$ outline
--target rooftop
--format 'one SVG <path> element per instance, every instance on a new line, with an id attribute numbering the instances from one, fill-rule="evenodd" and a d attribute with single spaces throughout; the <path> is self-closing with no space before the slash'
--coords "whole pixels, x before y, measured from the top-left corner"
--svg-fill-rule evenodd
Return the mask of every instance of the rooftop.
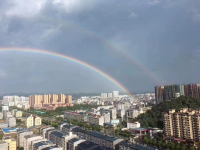
<path id="1" fill-rule="evenodd" d="M 78 145 L 78 146 L 84 149 L 94 149 L 95 147 L 95 149 L 100 146 L 98 146 L 98 145 L 92 142 L 86 141 L 81 143 Z"/>
<path id="2" fill-rule="evenodd" d="M 65 135 L 61 132 L 55 131 L 50 134 L 52 134 L 56 136 L 61 138 L 62 137 Z"/>
<path id="3" fill-rule="evenodd" d="M 27 139 L 28 138 L 30 138 L 40 136 L 35 134 L 33 135 L 27 135 L 23 137 Z"/>
<path id="4" fill-rule="evenodd" d="M 90 135 L 104 139 L 112 142 L 117 140 L 117 138 L 112 137 L 105 135 L 101 133 L 89 131 L 82 130 L 81 132 L 83 132 Z"/>
<path id="5" fill-rule="evenodd" d="M 45 145 L 49 145 L 47 143 L 43 142 L 37 142 L 39 143 L 35 143 L 34 146 L 38 148 L 39 147 Z"/>
<path id="6" fill-rule="evenodd" d="M 137 144 L 130 144 L 124 141 L 122 142 L 118 145 L 123 145 L 137 150 L 151 150 L 151 148 L 141 146 Z"/>
<path id="7" fill-rule="evenodd" d="M 50 150 L 54 148 L 59 148 L 56 146 L 50 146 L 52 147 L 48 147 L 41 150 Z"/>
<path id="8" fill-rule="evenodd" d="M 141 131 L 145 131 L 150 129 L 148 128 L 136 128 L 132 130 Z"/>
<path id="9" fill-rule="evenodd" d="M 72 138 L 74 139 L 69 140 L 69 142 L 74 143 L 80 140 L 81 139 L 76 138 Z"/>
<path id="10" fill-rule="evenodd" d="M 65 125 L 62 127 L 69 128 L 76 127 L 78 126 L 70 125 Z"/>

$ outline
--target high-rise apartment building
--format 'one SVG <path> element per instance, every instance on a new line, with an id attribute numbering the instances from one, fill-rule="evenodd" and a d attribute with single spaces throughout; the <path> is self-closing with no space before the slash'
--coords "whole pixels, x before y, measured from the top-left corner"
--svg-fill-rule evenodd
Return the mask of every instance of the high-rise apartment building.
<path id="1" fill-rule="evenodd" d="M 65 103 L 72 104 L 72 95 L 67 95 L 67 100 L 66 98 L 67 102 Z"/>
<path id="2" fill-rule="evenodd" d="M 42 103 L 45 104 L 50 104 L 50 96 L 45 94 L 44 93 Z"/>
<path id="3" fill-rule="evenodd" d="M 51 97 L 51 102 L 52 104 L 56 104 L 58 101 L 58 95 L 56 94 L 52 94 Z"/>
<path id="4" fill-rule="evenodd" d="M 101 93 L 101 99 L 106 99 L 108 97 L 107 94 L 108 93 Z"/>
<path id="5" fill-rule="evenodd" d="M 67 102 L 66 101 L 66 96 L 63 94 L 59 94 L 58 97 L 58 102 L 63 103 Z"/>
<path id="6" fill-rule="evenodd" d="M 108 98 L 112 98 L 113 96 L 113 94 L 112 93 L 108 93 Z"/>
<path id="7" fill-rule="evenodd" d="M 113 98 L 118 98 L 119 96 L 119 91 L 113 91 Z"/>
<path id="8" fill-rule="evenodd" d="M 163 102 L 164 96 L 164 86 L 156 86 L 155 89 L 155 95 L 156 103 L 159 104 L 162 100 Z"/>
<path id="9" fill-rule="evenodd" d="M 48 110 L 54 110 L 58 107 L 73 106 L 72 101 L 72 96 L 70 95 L 58 94 L 60 95 L 54 94 L 46 94 L 44 95 L 30 95 L 29 97 L 29 101 L 30 107 L 38 109 L 45 108 Z"/>
<path id="10" fill-rule="evenodd" d="M 29 102 L 30 106 L 34 108 L 37 107 L 41 107 L 43 102 L 43 95 L 30 95 L 29 98 Z"/>
<path id="11" fill-rule="evenodd" d="M 175 109 L 170 110 L 169 113 L 165 113 L 163 114 L 164 120 L 164 125 L 165 135 L 169 137 L 170 136 L 178 138 L 187 139 L 192 139 L 197 142 L 200 142 L 200 136 L 199 138 L 200 132 L 200 110 L 193 110 L 186 108 L 182 108 L 179 112 L 175 112 Z"/>
<path id="12" fill-rule="evenodd" d="M 167 100 L 171 100 L 180 96 L 194 97 L 196 98 L 200 97 L 200 84 L 186 84 L 184 85 L 173 85 L 157 86 L 155 88 L 155 96 L 157 104 L 158 104 L 163 101 Z"/>

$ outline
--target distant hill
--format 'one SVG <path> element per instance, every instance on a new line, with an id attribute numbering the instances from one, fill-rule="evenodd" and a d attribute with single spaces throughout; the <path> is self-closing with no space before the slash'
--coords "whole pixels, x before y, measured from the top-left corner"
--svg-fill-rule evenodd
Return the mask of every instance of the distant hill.
<path id="1" fill-rule="evenodd" d="M 157 105 L 151 108 L 153 109 L 149 110 L 145 113 L 138 116 L 135 120 L 140 122 L 142 127 L 156 127 L 163 128 L 163 122 L 162 113 L 164 112 L 168 112 L 170 108 L 171 109 L 176 109 L 176 111 L 180 110 L 180 108 L 190 108 L 195 109 L 200 108 L 200 99 L 198 98 L 194 98 L 181 96 L 181 97 L 178 98 L 171 101 L 164 101 Z"/>

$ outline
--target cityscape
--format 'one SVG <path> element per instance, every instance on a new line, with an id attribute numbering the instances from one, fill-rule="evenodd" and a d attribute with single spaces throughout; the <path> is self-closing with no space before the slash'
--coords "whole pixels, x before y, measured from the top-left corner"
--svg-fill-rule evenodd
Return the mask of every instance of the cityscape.
<path id="1" fill-rule="evenodd" d="M 131 0 L 127 1 L 117 0 L 6 0 L 0 2 L 0 139 L 0 150 L 200 150 L 200 71 L 199 67 L 200 61 L 200 1 L 182 0 Z"/>
<path id="2" fill-rule="evenodd" d="M 157 86 L 155 88 L 155 93 L 149 93 L 129 95 L 120 95 L 120 91 L 115 91 L 108 93 L 101 93 L 95 96 L 83 96 L 74 100 L 72 95 L 56 94 L 30 95 L 29 97 L 17 96 L 4 96 L 2 102 L 2 112 L 0 112 L 0 127 L 2 130 L 1 137 L 3 140 L 0 144 L 4 149 L 10 148 L 11 149 L 40 150 L 53 149 L 64 150 L 83 149 L 87 148 L 92 149 L 137 149 L 141 150 L 160 149 L 164 149 L 169 146 L 173 147 L 187 148 L 188 146 L 197 148 L 200 141 L 199 135 L 200 115 L 200 109 L 180 108 L 177 112 L 177 108 L 171 109 L 167 112 L 161 111 L 163 118 L 163 128 L 159 128 L 158 126 L 147 126 L 139 119 L 143 114 L 147 114 L 158 106 L 164 104 L 163 102 L 170 102 L 174 103 L 188 97 L 195 99 L 195 98 L 199 98 L 200 91 L 199 84 L 175 85 Z M 160 139 L 166 142 L 165 146 Z M 146 142 L 148 141 L 152 141 L 152 143 Z"/>

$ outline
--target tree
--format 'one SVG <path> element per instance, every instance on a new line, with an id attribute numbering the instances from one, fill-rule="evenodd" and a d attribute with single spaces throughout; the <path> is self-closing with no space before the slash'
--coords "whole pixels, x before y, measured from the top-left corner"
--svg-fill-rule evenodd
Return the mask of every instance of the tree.
<path id="1" fill-rule="evenodd" d="M 175 150 L 175 143 L 173 142 L 171 142 L 170 150 L 171 148 L 171 150 Z"/>
<path id="2" fill-rule="evenodd" d="M 153 145 L 155 146 L 157 143 L 156 139 L 153 139 L 152 142 Z"/>
<path id="3" fill-rule="evenodd" d="M 181 146 L 181 150 L 187 150 L 187 148 L 185 144 Z"/>
<path id="4" fill-rule="evenodd" d="M 194 150 L 196 149 L 192 146 L 188 149 L 190 150 Z"/>
<path id="5" fill-rule="evenodd" d="M 181 109 L 179 108 L 184 108 L 186 107 L 194 109 L 196 109 L 200 107 L 200 98 L 194 98 L 181 96 L 181 97 L 178 98 L 173 100 L 174 101 L 164 101 L 157 105 L 153 107 L 152 108 L 152 109 L 147 111 L 146 113 L 142 114 L 141 114 L 133 121 L 138 121 L 142 124 L 140 125 L 146 127 L 152 126 L 150 127 L 156 127 L 163 128 L 163 118 L 162 113 L 164 112 L 168 112 L 170 108 L 171 109 L 176 109 L 177 111 Z"/>
<path id="6" fill-rule="evenodd" d="M 175 147 L 177 149 L 175 150 L 179 150 L 181 147 L 179 143 L 177 143 Z"/>
<path id="7" fill-rule="evenodd" d="M 160 149 L 162 145 L 162 141 L 158 141 L 157 144 L 157 145 Z"/>
<path id="8" fill-rule="evenodd" d="M 147 136 L 144 137 L 144 142 L 147 143 L 149 143 L 149 140 Z"/>
<path id="9" fill-rule="evenodd" d="M 165 141 L 162 141 L 162 145 L 160 145 L 164 148 L 166 148 L 167 147 Z"/>

